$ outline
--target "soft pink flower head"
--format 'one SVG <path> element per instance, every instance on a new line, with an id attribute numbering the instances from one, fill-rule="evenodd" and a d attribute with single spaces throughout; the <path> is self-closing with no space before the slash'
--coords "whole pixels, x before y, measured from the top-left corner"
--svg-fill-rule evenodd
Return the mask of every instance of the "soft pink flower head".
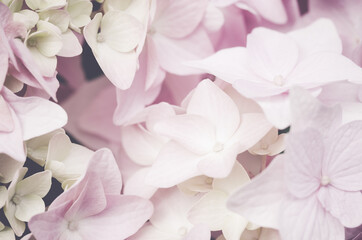
<path id="1" fill-rule="evenodd" d="M 90 162 L 85 176 L 68 190 L 59 196 L 50 206 L 47 212 L 34 216 L 29 223 L 29 227 L 35 238 L 47 240 L 66 239 L 70 240 L 79 239 L 115 239 L 113 240 L 125 239 L 135 233 L 147 220 L 151 215 L 153 211 L 152 204 L 148 201 L 138 197 L 120 195 L 122 184 L 121 176 L 112 153 L 106 149 L 101 149 L 95 153 Z"/>
<path id="2" fill-rule="evenodd" d="M 361 83 L 362 75 L 362 69 L 342 55 L 342 44 L 334 25 L 330 20 L 320 19 L 307 27 L 290 32 L 286 34 L 264 28 L 256 28 L 248 35 L 246 48 L 241 47 L 222 50 L 201 61 L 189 64 L 202 69 L 232 84 L 245 97 L 255 99 L 263 109 L 269 121 L 279 128 L 286 128 L 290 123 L 288 92 L 294 85 L 307 89 L 317 95 L 320 91 L 319 87 L 329 83 L 345 80 L 356 83 Z"/>
<path id="3" fill-rule="evenodd" d="M 311 116 L 312 122 L 304 128 L 296 127 L 289 135 L 287 141 L 286 153 L 275 158 L 268 168 L 258 176 L 254 178 L 250 184 L 238 190 L 229 200 L 228 207 L 250 220 L 259 225 L 279 229 L 282 239 L 344 239 L 344 227 L 356 227 L 362 224 L 362 196 L 361 191 L 362 167 L 361 156 L 359 152 L 362 136 L 362 121 L 357 121 L 342 125 L 331 124 L 329 130 L 322 132 L 315 127 L 327 122 L 334 113 L 335 109 L 314 108 L 321 113 L 319 117 Z M 313 103 L 309 109 L 313 109 Z"/>

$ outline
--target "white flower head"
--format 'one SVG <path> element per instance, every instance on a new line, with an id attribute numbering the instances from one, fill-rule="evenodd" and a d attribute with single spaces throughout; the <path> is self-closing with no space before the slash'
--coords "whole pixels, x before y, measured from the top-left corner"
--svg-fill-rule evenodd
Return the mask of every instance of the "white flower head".
<path id="1" fill-rule="evenodd" d="M 4 212 L 12 228 L 17 236 L 21 236 L 25 230 L 25 222 L 29 221 L 31 217 L 35 215 L 45 211 L 45 205 L 42 198 L 48 193 L 51 187 L 51 171 L 46 171 L 37 173 L 24 179 L 23 178 L 27 172 L 27 168 L 23 168 L 18 171 L 9 187 L 8 192 L 8 198 L 5 204 Z"/>

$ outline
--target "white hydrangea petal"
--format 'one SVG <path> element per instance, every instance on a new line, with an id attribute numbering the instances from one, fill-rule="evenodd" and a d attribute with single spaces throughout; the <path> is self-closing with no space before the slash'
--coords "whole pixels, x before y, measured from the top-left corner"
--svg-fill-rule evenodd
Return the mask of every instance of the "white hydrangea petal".
<path id="1" fill-rule="evenodd" d="M 34 28 L 39 19 L 39 15 L 35 12 L 28 9 L 25 9 L 14 13 L 13 16 L 14 21 L 22 23 L 28 30 Z"/>
<path id="2" fill-rule="evenodd" d="M 7 201 L 8 197 L 8 192 L 5 186 L 0 186 L 0 209 L 4 206 L 6 201 Z"/>
<path id="3" fill-rule="evenodd" d="M 22 196 L 20 202 L 20 203 L 16 205 L 15 217 L 21 221 L 27 222 L 31 219 L 30 218 L 37 214 L 41 213 L 45 211 L 45 205 L 41 197 L 35 194 L 28 194 L 30 195 Z"/>
<path id="4" fill-rule="evenodd" d="M 4 229 L 0 231 L 0 239 L 9 240 L 15 240 L 15 236 L 13 230 L 9 227 L 5 227 Z"/>
<path id="5" fill-rule="evenodd" d="M 75 30 L 78 31 L 80 27 L 82 27 L 86 25 L 91 21 L 90 16 L 92 12 L 93 7 L 92 3 L 88 0 L 69 0 L 68 3 L 67 7 L 67 11 L 70 15 L 71 20 L 70 21 L 70 27 Z"/>
<path id="6" fill-rule="evenodd" d="M 72 57 L 80 55 L 82 53 L 83 49 L 81 45 L 78 40 L 78 39 L 72 31 L 68 29 L 68 30 L 61 34 L 62 42 L 62 47 L 58 53 L 57 54 L 58 56 L 67 57 Z"/>
<path id="7" fill-rule="evenodd" d="M 23 222 L 19 220 L 15 217 L 16 207 L 16 206 L 14 203 L 10 202 L 9 203 L 5 205 L 4 210 L 5 215 L 8 220 L 10 225 L 14 232 L 17 236 L 21 236 L 24 232 L 26 227 L 24 222 Z"/>
<path id="8" fill-rule="evenodd" d="M 108 45 L 114 49 L 121 52 L 126 52 L 130 51 L 136 47 L 140 41 L 142 36 L 143 30 L 143 25 L 137 19 L 130 15 L 123 12 L 114 11 L 110 11 L 105 14 L 102 20 L 101 25 L 101 35 L 98 35 L 98 39 L 101 36 Z"/>
<path id="9" fill-rule="evenodd" d="M 62 41 L 60 29 L 56 26 L 49 22 L 44 21 L 40 20 L 37 25 L 37 29 L 39 33 L 39 34 L 33 36 L 36 36 L 36 48 L 45 56 L 50 57 L 54 56 L 59 52 L 62 47 Z M 27 41 L 29 45 L 30 38 L 28 41 Z"/>
<path id="10" fill-rule="evenodd" d="M 39 15 L 40 19 L 46 21 L 55 25 L 56 26 L 63 32 L 67 31 L 68 27 L 70 23 L 70 17 L 68 12 L 64 10 L 60 9 L 54 9 L 46 11 L 39 13 Z"/>
<path id="11" fill-rule="evenodd" d="M 47 171 L 40 172 L 30 176 L 22 180 L 17 184 L 16 189 L 16 194 L 18 194 L 21 196 L 29 195 L 30 194 L 34 194 L 42 198 L 43 197 L 48 193 L 51 187 L 51 181 L 52 175 L 50 171 L 46 170 Z"/>

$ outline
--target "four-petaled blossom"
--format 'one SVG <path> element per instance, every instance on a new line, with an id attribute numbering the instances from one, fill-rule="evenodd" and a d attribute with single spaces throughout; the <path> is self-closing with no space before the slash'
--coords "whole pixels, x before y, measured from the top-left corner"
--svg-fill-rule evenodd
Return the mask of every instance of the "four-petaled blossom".
<path id="1" fill-rule="evenodd" d="M 47 212 L 34 216 L 29 223 L 29 227 L 36 239 L 53 240 L 92 240 L 105 239 L 114 240 L 125 239 L 134 234 L 149 218 L 152 214 L 153 210 L 152 204 L 147 200 L 137 197 L 120 195 L 122 184 L 121 176 L 118 167 L 112 154 L 108 149 L 101 149 L 96 152 L 91 159 L 84 177 L 56 199 L 49 207 Z"/>
<path id="2" fill-rule="evenodd" d="M 312 118 L 315 122 L 303 129 L 297 128 L 289 134 L 287 141 L 286 153 L 275 158 L 267 169 L 258 176 L 249 184 L 239 190 L 229 199 L 228 206 L 248 219 L 259 225 L 279 229 L 282 239 L 344 239 L 344 227 L 356 227 L 362 224 L 362 186 L 361 182 L 362 176 L 362 166 L 360 148 L 362 141 L 362 121 L 357 121 L 345 124 L 341 126 L 331 125 L 330 131 L 321 132 L 315 127 L 324 122 L 328 122 L 335 109 L 329 108 L 327 114 L 320 111 L 319 118 Z M 315 108 L 310 105 L 310 109 Z"/>
<path id="3" fill-rule="evenodd" d="M 186 114 L 182 114 L 165 118 L 165 119 L 156 123 L 154 127 L 155 132 L 163 136 L 167 137 L 171 140 L 162 148 L 146 179 L 147 183 L 160 187 L 169 187 L 182 182 L 190 178 L 200 175 L 206 175 L 212 177 L 222 178 L 227 176 L 231 171 L 238 153 L 245 151 L 256 143 L 268 132 L 271 127 L 264 117 L 263 113 L 257 112 L 241 113 L 233 99 L 217 86 L 209 80 L 204 80 L 195 88 L 191 96 L 184 101 L 187 102 Z"/>
<path id="4" fill-rule="evenodd" d="M 307 27 L 284 34 L 270 29 L 260 27 L 255 29 L 248 35 L 246 48 L 239 47 L 222 50 L 202 61 L 190 63 L 190 65 L 203 69 L 232 84 L 244 96 L 256 100 L 263 109 L 269 121 L 281 129 L 288 127 L 290 123 L 289 91 L 294 85 L 307 89 L 317 95 L 320 93 L 320 87 L 329 83 L 345 80 L 356 83 L 361 83 L 362 75 L 362 69 L 342 55 L 342 43 L 332 22 L 326 19 L 320 19 Z"/>

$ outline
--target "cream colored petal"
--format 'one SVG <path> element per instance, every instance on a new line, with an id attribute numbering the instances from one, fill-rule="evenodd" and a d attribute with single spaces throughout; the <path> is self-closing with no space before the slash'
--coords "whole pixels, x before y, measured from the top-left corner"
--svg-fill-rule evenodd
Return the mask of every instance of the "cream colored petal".
<path id="1" fill-rule="evenodd" d="M 40 35 L 36 38 L 36 46 L 39 51 L 45 56 L 50 57 L 54 56 L 59 52 L 62 47 L 62 42 L 61 33 L 60 29 L 56 26 L 49 22 L 44 21 L 40 20 L 37 25 L 38 32 L 39 31 L 44 33 Z"/>
<path id="2" fill-rule="evenodd" d="M 88 0 L 70 0 L 67 6 L 67 10 L 70 15 L 70 27 L 75 30 L 77 31 L 77 29 L 86 25 L 91 21 L 90 16 L 92 12 L 92 7 L 93 7 L 92 3 Z"/>
<path id="3" fill-rule="evenodd" d="M 8 192 L 5 186 L 0 186 L 0 209 L 4 206 L 8 198 Z"/>
<path id="4" fill-rule="evenodd" d="M 0 239 L 3 240 L 15 240 L 15 236 L 13 230 L 11 228 L 7 227 L 4 228 L 4 229 L 0 231 Z"/>
<path id="5" fill-rule="evenodd" d="M 30 176 L 22 180 L 17 184 L 16 189 L 16 194 L 17 194 L 22 197 L 27 195 L 32 194 L 36 195 L 42 198 L 48 193 L 51 187 L 51 181 L 52 175 L 50 171 L 46 170 L 47 171 L 40 172 Z"/>
<path id="6" fill-rule="evenodd" d="M 37 13 L 33 11 L 26 9 L 14 13 L 13 16 L 14 21 L 22 23 L 27 29 L 28 30 L 34 28 L 39 19 L 39 17 Z"/>
<path id="7" fill-rule="evenodd" d="M 70 16 L 68 12 L 64 10 L 60 9 L 53 9 L 48 11 L 40 12 L 39 15 L 40 19 L 48 22 L 53 24 L 58 27 L 61 31 L 62 32 L 64 32 L 68 30 L 68 27 L 70 23 Z"/>
<path id="8" fill-rule="evenodd" d="M 27 222 L 31 219 L 30 218 L 37 214 L 41 213 L 45 211 L 45 205 L 41 197 L 35 194 L 28 194 L 30 195 L 22 196 L 20 202 L 16 206 L 15 216 L 18 220 L 22 221 Z"/>
<path id="9" fill-rule="evenodd" d="M 143 31 L 143 24 L 134 17 L 130 15 L 123 12 L 115 11 L 110 11 L 105 14 L 102 20 L 101 25 L 101 32 L 98 36 L 98 39 L 103 38 L 106 43 L 114 49 L 121 52 L 128 52 L 135 48 L 141 40 L 142 35 Z"/>
<path id="10" fill-rule="evenodd" d="M 64 129 L 58 129 L 49 133 L 26 141 L 27 152 L 27 156 L 37 163 L 41 166 L 44 166 L 47 157 L 48 151 L 48 147 L 50 139 L 56 134 L 59 133 L 65 133 Z"/>
<path id="11" fill-rule="evenodd" d="M 22 167 L 24 163 L 23 162 L 19 162 L 13 159 L 5 154 L 0 154 L 0 167 L 1 165 L 0 172 L 0 182 L 3 183 L 9 183 L 13 178 L 17 171 Z"/>
<path id="12" fill-rule="evenodd" d="M 14 232 L 17 236 L 20 236 L 24 233 L 25 229 L 25 223 L 19 220 L 15 217 L 16 206 L 14 203 L 10 202 L 9 203 L 5 205 L 4 210 L 5 215 L 8 220 L 10 225 Z"/>

